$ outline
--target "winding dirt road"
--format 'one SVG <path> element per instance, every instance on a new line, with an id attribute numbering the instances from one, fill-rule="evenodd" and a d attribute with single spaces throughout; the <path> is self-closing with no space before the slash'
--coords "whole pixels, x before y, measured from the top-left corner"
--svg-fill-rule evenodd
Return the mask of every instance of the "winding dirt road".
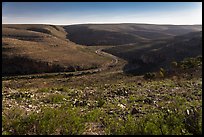
<path id="1" fill-rule="evenodd" d="M 97 50 L 96 49 L 95 53 L 102 56 L 107 56 L 113 59 L 112 60 L 112 61 L 107 64 L 105 64 L 101 67 L 103 68 L 98 68 L 100 69 L 102 70 L 100 71 L 105 70 L 109 67 L 111 67 L 115 66 L 118 62 L 118 57 L 115 56 L 106 52 L 102 51 L 104 49 L 102 48 L 101 48 Z"/>
<path id="2" fill-rule="evenodd" d="M 81 75 L 92 74 L 100 72 L 106 70 L 111 67 L 114 67 L 118 62 L 118 57 L 115 56 L 111 54 L 107 53 L 103 51 L 102 52 L 103 48 L 102 48 L 95 50 L 95 53 L 101 56 L 104 56 L 112 58 L 112 61 L 108 63 L 103 65 L 103 66 L 99 68 L 86 70 L 73 72 L 64 72 L 50 73 L 34 74 L 26 75 L 10 76 L 2 77 L 2 80 L 17 79 L 27 79 L 40 78 L 44 78 L 60 76 L 66 77 L 77 76 Z"/>

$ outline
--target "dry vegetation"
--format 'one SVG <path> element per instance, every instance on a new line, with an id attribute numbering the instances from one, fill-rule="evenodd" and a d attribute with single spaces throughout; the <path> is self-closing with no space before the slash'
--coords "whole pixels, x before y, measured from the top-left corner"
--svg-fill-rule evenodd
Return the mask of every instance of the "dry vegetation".
<path id="1" fill-rule="evenodd" d="M 128 76 L 121 73 L 107 73 L 102 72 L 96 74 L 65 78 L 48 78 L 20 79 L 4 80 L 2 90 L 3 105 L 2 112 L 2 134 L 7 135 L 52 135 L 79 135 L 83 134 L 94 135 L 168 135 L 202 135 L 202 58 L 196 59 L 191 59 L 178 63 L 178 73 L 167 77 L 157 77 L 147 80 L 142 77 L 134 76 Z"/>
<path id="2" fill-rule="evenodd" d="M 186 55 L 193 56 L 200 55 L 202 47 L 201 33 L 192 33 L 176 37 L 169 47 L 167 39 L 152 40 L 154 47 L 147 40 L 120 46 L 91 46 L 89 47 L 78 45 L 67 39 L 67 29 L 59 26 L 47 25 L 3 25 L 2 49 L 3 69 L 2 74 L 6 76 L 10 74 L 24 74 L 39 73 L 34 75 L 2 77 L 2 134 L 5 135 L 202 135 L 202 56 L 183 59 Z M 124 73 L 124 68 L 127 63 L 132 64 L 135 68 L 139 57 L 148 62 L 153 60 L 160 61 L 152 54 L 153 59 L 141 55 L 150 55 L 152 49 L 156 54 L 163 52 L 171 58 L 171 65 L 167 68 L 156 68 L 156 65 L 148 65 L 155 68 L 155 72 L 149 72 L 143 75 L 137 76 L 132 73 Z M 144 29 L 145 28 L 157 30 L 165 32 L 170 31 L 174 36 L 177 29 L 170 26 L 140 25 L 126 24 L 113 27 L 110 25 L 105 25 L 98 28 L 97 25 L 93 25 L 89 28 L 99 31 L 106 29 L 114 32 L 107 35 L 107 31 L 99 34 L 105 34 L 103 38 L 109 37 L 118 30 Z M 175 47 L 179 50 L 186 49 L 181 52 L 185 55 L 180 61 L 172 59 L 171 57 L 175 55 L 179 55 L 173 52 Z M 188 26 L 190 30 L 200 30 L 199 27 Z M 114 39 L 112 42 L 128 42 L 128 36 L 126 41 Z M 102 52 L 102 48 L 114 55 Z M 44 72 L 57 72 L 55 73 L 38 74 Z M 185 26 L 180 26 L 180 30 L 185 30 Z M 59 71 L 74 71 L 62 73 Z M 100 36 L 92 34 L 89 36 Z M 124 36 L 120 34 L 119 39 Z M 87 70 L 85 71 L 77 71 L 75 70 Z M 185 52 L 189 50 L 193 52 Z"/>
<path id="3" fill-rule="evenodd" d="M 3 45 L 2 50 L 3 48 L 3 71 L 5 75 L 11 73 L 15 74 L 15 70 L 6 69 L 12 67 L 18 69 L 17 67 L 25 68 L 30 67 L 30 72 L 37 69 L 44 64 L 44 69 L 39 68 L 42 72 L 46 72 L 50 69 L 51 71 L 55 69 L 51 69 L 54 65 L 59 67 L 61 71 L 65 70 L 66 71 L 80 70 L 99 67 L 104 64 L 110 61 L 110 59 L 102 56 L 97 55 L 96 53 L 91 51 L 85 47 L 76 44 L 66 39 L 66 32 L 60 27 L 56 27 L 45 25 L 3 25 L 3 36 L 2 41 Z M 28 65 L 28 61 L 23 61 L 27 59 L 30 62 L 35 62 Z M 29 69 L 28 72 L 24 70 L 24 73 L 29 74 Z M 16 58 L 21 58 L 17 61 Z M 33 64 L 36 66 L 34 68 Z M 17 70 L 17 72 L 21 70 Z M 16 66 L 13 65 L 16 64 Z M 11 72 L 8 71 L 11 70 Z"/>

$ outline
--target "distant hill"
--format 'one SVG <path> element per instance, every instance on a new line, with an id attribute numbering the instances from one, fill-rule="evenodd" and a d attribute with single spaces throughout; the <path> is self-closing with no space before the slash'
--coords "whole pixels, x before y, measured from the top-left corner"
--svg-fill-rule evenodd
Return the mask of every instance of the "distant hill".
<path id="1" fill-rule="evenodd" d="M 75 25 L 63 26 L 67 33 L 67 37 L 72 41 L 78 44 L 90 46 L 97 45 L 121 45 L 140 42 L 145 42 L 153 40 L 170 38 L 175 36 L 180 35 L 186 34 L 190 32 L 201 31 L 202 29 L 202 25 L 165 25 L 143 24 L 137 24 L 125 23 L 123 24 L 89 24 Z"/>
<path id="2" fill-rule="evenodd" d="M 3 24 L 2 27 L 2 75 L 10 75 L 27 74 L 49 72 L 71 71 L 80 70 L 94 68 L 98 67 L 107 62 L 107 59 L 102 57 L 91 51 L 85 47 L 76 44 L 66 39 L 66 33 L 63 28 L 59 26 L 49 25 L 34 25 L 30 24 L 14 25 L 7 25 Z"/>
<path id="3" fill-rule="evenodd" d="M 195 57 L 199 55 L 202 55 L 202 31 L 198 32 L 191 32 L 189 33 L 184 35 L 176 36 L 173 38 L 166 41 L 162 41 L 162 40 L 152 43 L 146 43 L 133 45 L 125 46 L 120 46 L 107 49 L 105 51 L 122 58 L 128 61 L 128 64 L 124 67 L 124 71 L 128 72 L 126 73 L 131 73 L 142 74 L 150 71 L 154 71 L 159 69 L 159 67 L 163 67 L 167 69 L 172 61 L 180 61 L 187 57 Z"/>

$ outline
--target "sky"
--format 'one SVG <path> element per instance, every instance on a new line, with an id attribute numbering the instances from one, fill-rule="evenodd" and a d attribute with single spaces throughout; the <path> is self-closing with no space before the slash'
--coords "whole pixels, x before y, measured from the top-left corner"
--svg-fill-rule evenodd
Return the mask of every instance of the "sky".
<path id="1" fill-rule="evenodd" d="M 106 23 L 136 23 L 159 24 L 166 24 L 183 25 L 202 24 L 202 2 L 4 2 L 2 5 L 2 24 L 44 24 L 63 25 L 78 24 L 99 23 L 97 24 Z"/>

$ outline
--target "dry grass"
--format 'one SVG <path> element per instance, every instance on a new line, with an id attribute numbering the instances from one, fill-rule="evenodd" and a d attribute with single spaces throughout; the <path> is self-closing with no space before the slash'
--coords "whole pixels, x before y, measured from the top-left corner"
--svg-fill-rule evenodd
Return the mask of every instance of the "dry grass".
<path id="1" fill-rule="evenodd" d="M 3 25 L 3 36 L 2 40 L 3 46 L 3 55 L 6 56 L 13 57 L 18 56 L 22 56 L 34 60 L 38 61 L 47 62 L 51 64 L 57 64 L 62 67 L 71 66 L 79 66 L 82 68 L 90 68 L 94 66 L 99 66 L 110 61 L 109 59 L 98 55 L 94 52 L 90 50 L 85 47 L 78 45 L 66 39 L 66 32 L 64 32 L 63 28 L 59 27 L 60 26 L 54 27 L 46 25 L 9 25 Z M 46 32 L 51 34 L 44 33 Z M 8 66 L 3 66 L 6 67 Z"/>

